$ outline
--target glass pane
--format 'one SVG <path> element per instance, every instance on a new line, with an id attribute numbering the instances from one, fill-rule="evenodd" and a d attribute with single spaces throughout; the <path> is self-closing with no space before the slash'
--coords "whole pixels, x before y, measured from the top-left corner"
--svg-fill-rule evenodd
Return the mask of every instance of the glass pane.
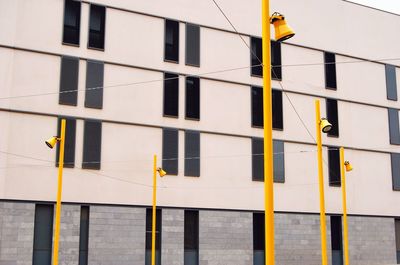
<path id="1" fill-rule="evenodd" d="M 184 265 L 198 265 L 198 251 L 196 250 L 185 250 L 184 255 Z"/>
<path id="2" fill-rule="evenodd" d="M 265 257 L 264 250 L 254 250 L 253 255 L 253 265 L 264 265 L 265 263 Z"/>

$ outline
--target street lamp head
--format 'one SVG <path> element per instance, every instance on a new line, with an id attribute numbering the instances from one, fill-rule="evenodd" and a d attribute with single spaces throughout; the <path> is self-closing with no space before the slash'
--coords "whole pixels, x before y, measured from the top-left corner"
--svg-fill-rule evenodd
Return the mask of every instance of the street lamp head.
<path id="1" fill-rule="evenodd" d="M 294 36 L 295 32 L 287 25 L 284 15 L 277 12 L 274 12 L 270 18 L 270 24 L 273 24 L 275 29 L 275 37 L 276 41 L 280 42 L 288 39 Z"/>
<path id="2" fill-rule="evenodd" d="M 353 169 L 353 168 L 349 161 L 345 161 L 344 163 L 346 172 L 352 171 Z"/>
<path id="3" fill-rule="evenodd" d="M 325 118 L 321 118 L 320 122 L 320 126 L 323 133 L 328 133 L 332 128 L 332 124 Z"/>
<path id="4" fill-rule="evenodd" d="M 159 167 L 158 169 L 157 167 L 157 170 L 160 176 L 161 177 L 165 176 L 167 173 L 167 172 L 163 170 L 163 169 Z"/>
<path id="5" fill-rule="evenodd" d="M 57 136 L 54 136 L 45 141 L 46 144 L 50 149 L 54 148 L 55 144 L 60 140 Z"/>

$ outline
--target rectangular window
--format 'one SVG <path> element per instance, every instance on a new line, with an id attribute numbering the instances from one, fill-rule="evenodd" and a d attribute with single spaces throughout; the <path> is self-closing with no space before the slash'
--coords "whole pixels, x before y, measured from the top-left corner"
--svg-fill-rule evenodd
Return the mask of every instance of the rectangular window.
<path id="1" fill-rule="evenodd" d="M 397 93 L 396 74 L 396 66 L 392 65 L 385 65 L 386 82 L 387 94 L 387 99 L 397 101 Z"/>
<path id="2" fill-rule="evenodd" d="M 152 240 L 152 210 L 153 209 L 150 208 L 146 209 L 146 225 L 145 254 L 145 265 L 150 265 L 151 263 Z M 155 245 L 155 264 L 157 265 L 161 265 L 161 239 L 162 215 L 161 217 L 162 212 L 161 209 L 157 209 L 156 212 L 156 225 L 155 232 L 156 236 Z"/>
<path id="3" fill-rule="evenodd" d="M 35 209 L 34 229 L 33 250 L 33 265 L 51 265 L 52 251 L 53 229 L 53 205 L 36 204 Z"/>
<path id="4" fill-rule="evenodd" d="M 398 191 L 400 191 L 400 153 L 391 153 L 391 162 L 392 180 L 392 185 L 393 190 Z"/>
<path id="5" fill-rule="evenodd" d="M 262 39 L 255 37 L 251 37 L 251 76 L 263 77 L 262 58 Z M 281 55 L 281 46 L 280 42 L 271 41 L 271 74 L 272 79 L 277 80 L 282 80 Z"/>
<path id="6" fill-rule="evenodd" d="M 329 185 L 332 186 L 341 186 L 340 164 L 340 158 L 339 151 L 337 147 L 328 147 L 328 155 L 329 175 Z"/>
<path id="7" fill-rule="evenodd" d="M 59 117 L 58 119 L 58 123 L 57 136 L 61 137 L 61 119 L 66 119 L 65 139 L 64 150 L 64 167 L 71 168 L 75 167 L 74 166 L 75 156 L 75 149 L 76 127 L 76 119 L 74 118 Z M 59 144 L 57 144 L 56 153 L 56 166 L 58 166 L 59 160 Z"/>
<path id="8" fill-rule="evenodd" d="M 79 265 L 87 265 L 88 263 L 88 253 L 89 233 L 89 215 L 90 209 L 89 211 L 89 206 L 81 206 L 80 225 L 79 246 Z"/>
<path id="9" fill-rule="evenodd" d="M 69 44 L 78 45 L 79 47 L 80 37 L 80 28 L 81 6 L 81 1 L 65 0 L 64 13 L 64 18 L 63 39 L 63 43 L 65 44 Z"/>
<path id="10" fill-rule="evenodd" d="M 186 77 L 186 96 L 185 98 L 186 114 L 185 118 L 199 120 L 200 118 L 200 79 L 197 77 Z"/>
<path id="11" fill-rule="evenodd" d="M 263 91 L 262 87 L 257 87 L 253 86 L 251 89 L 251 94 L 252 122 L 252 126 L 257 127 L 263 127 Z M 282 91 L 278 90 L 272 89 L 272 125 L 273 129 L 283 129 L 283 112 L 282 95 Z"/>
<path id="12" fill-rule="evenodd" d="M 104 50 L 105 30 L 106 9 L 104 6 L 100 6 L 92 4 L 90 6 L 90 10 L 89 33 L 89 42 L 88 47 L 91 48 L 99 49 Z"/>
<path id="13" fill-rule="evenodd" d="M 339 126 L 338 111 L 338 107 L 337 100 L 327 98 L 326 101 L 326 107 L 327 117 L 328 121 L 332 124 L 332 128 L 331 129 L 327 134 L 329 136 L 339 137 Z"/>
<path id="14" fill-rule="evenodd" d="M 173 117 L 178 117 L 179 113 L 179 76 L 176 74 L 168 73 L 164 73 L 164 103 L 163 108 L 164 116 Z"/>
<path id="15" fill-rule="evenodd" d="M 272 89 L 272 125 L 273 129 L 279 129 L 283 130 L 283 112 L 282 95 L 282 91 L 278 90 Z"/>
<path id="16" fill-rule="evenodd" d="M 397 264 L 400 264 L 400 219 L 395 219 L 395 230 L 396 244 L 397 260 Z"/>
<path id="17" fill-rule="evenodd" d="M 273 140 L 273 164 L 274 178 L 274 182 L 284 183 L 285 182 L 285 178 L 284 157 L 284 142 L 279 140 Z"/>
<path id="18" fill-rule="evenodd" d="M 281 42 L 273 41 L 271 41 L 271 75 L 272 79 L 277 80 L 282 80 L 281 53 Z"/>
<path id="19" fill-rule="evenodd" d="M 178 137 L 179 137 L 177 129 L 174 129 L 164 128 L 163 131 L 162 155 L 162 168 L 166 171 L 168 175 L 177 175 L 178 173 Z"/>
<path id="20" fill-rule="evenodd" d="M 264 253 L 265 247 L 265 224 L 264 213 L 253 213 L 253 265 L 265 265 L 265 251 Z"/>
<path id="21" fill-rule="evenodd" d="M 62 56 L 61 59 L 60 82 L 59 104 L 77 106 L 77 97 L 79 69 L 79 58 L 74 57 Z"/>
<path id="22" fill-rule="evenodd" d="M 396 109 L 389 108 L 388 110 L 389 122 L 390 142 L 390 144 L 396 145 L 400 145 L 400 138 L 399 121 L 399 117 L 398 110 Z"/>
<path id="23" fill-rule="evenodd" d="M 251 58 L 251 75 L 254 76 L 261 77 L 263 76 L 262 61 L 262 40 L 261 38 L 251 37 L 251 54 L 250 52 Z"/>
<path id="24" fill-rule="evenodd" d="M 184 265 L 199 265 L 199 211 L 185 210 L 184 215 Z"/>
<path id="25" fill-rule="evenodd" d="M 186 132 L 185 130 L 185 156 L 184 175 L 187 176 L 199 177 L 200 175 L 200 133 L 196 131 L 191 131 L 187 130 Z"/>
<path id="26" fill-rule="evenodd" d="M 85 120 L 84 129 L 84 135 L 83 154 L 82 169 L 100 169 L 101 155 L 101 149 L 102 127 L 102 122 L 97 120 Z"/>
<path id="27" fill-rule="evenodd" d="M 179 61 L 179 22 L 177 21 L 170 20 L 166 19 L 165 21 L 164 52 L 164 60 L 166 61 L 170 61 L 178 63 Z"/>
<path id="28" fill-rule="evenodd" d="M 252 138 L 252 181 L 264 181 L 264 152 L 263 145 L 264 143 L 263 138 Z M 282 183 L 285 181 L 284 164 L 284 142 L 279 140 L 273 140 L 273 161 L 274 165 L 273 174 L 274 182 L 278 183 Z"/>
<path id="29" fill-rule="evenodd" d="M 91 108 L 102 109 L 103 105 L 103 91 L 104 69 L 104 63 L 96 61 L 88 60 L 87 63 L 86 89 L 85 96 L 85 107 Z"/>
<path id="30" fill-rule="evenodd" d="M 331 238 L 332 258 L 332 265 L 342 265 L 343 263 L 342 239 L 342 223 L 341 216 L 330 216 L 331 234 Z"/>
<path id="31" fill-rule="evenodd" d="M 334 53 L 324 52 L 325 73 L 325 81 L 326 89 L 330 89 L 335 90 L 337 89 L 336 72 L 335 55 Z"/>
<path id="32" fill-rule="evenodd" d="M 200 65 L 200 27 L 197 25 L 195 25 L 187 23 L 186 26 L 186 65 L 196 66 L 199 67 Z"/>

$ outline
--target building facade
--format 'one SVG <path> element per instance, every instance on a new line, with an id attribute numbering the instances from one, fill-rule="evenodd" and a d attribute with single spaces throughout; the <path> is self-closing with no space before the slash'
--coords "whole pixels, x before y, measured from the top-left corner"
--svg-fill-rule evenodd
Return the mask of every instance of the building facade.
<path id="1" fill-rule="evenodd" d="M 43 141 L 59 132 L 60 118 L 67 118 L 66 147 L 64 164 L 60 248 L 60 264 L 101 265 L 150 264 L 153 155 L 157 155 L 158 163 L 169 174 L 157 180 L 157 265 L 253 265 L 263 264 L 264 230 L 263 150 L 261 46 L 261 1 L 218 0 L 218 4 L 235 28 L 230 25 L 213 1 L 143 1 L 99 0 L 81 1 L 47 0 L 0 1 L 0 265 L 51 265 L 53 228 L 57 182 L 58 149 L 49 150 Z M 400 28 L 400 16 L 341 0 L 271 1 L 271 10 L 283 13 L 296 32 L 295 37 L 282 43 L 271 42 L 273 103 L 275 240 L 276 264 L 320 264 L 321 260 L 317 159 L 315 137 L 315 99 L 320 99 L 322 115 L 332 122 L 333 129 L 323 140 L 329 264 L 343 264 L 342 226 L 342 206 L 338 148 L 344 146 L 346 159 L 356 168 L 346 175 L 350 263 L 355 264 L 400 264 L 400 132 L 399 128 L 400 36 L 394 33 Z"/>

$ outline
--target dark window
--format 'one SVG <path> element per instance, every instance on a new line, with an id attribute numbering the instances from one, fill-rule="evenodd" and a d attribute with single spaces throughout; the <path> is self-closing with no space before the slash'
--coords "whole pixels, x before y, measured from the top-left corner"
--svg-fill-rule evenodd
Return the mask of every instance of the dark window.
<path id="1" fill-rule="evenodd" d="M 87 169 L 100 169 L 101 153 L 101 149 L 102 127 L 102 122 L 94 120 L 85 120 L 84 129 L 84 138 L 83 153 L 83 157 L 82 168 Z"/>
<path id="2" fill-rule="evenodd" d="M 81 206 L 80 226 L 79 247 L 79 265 L 87 265 L 88 263 L 88 253 L 89 233 L 89 206 Z"/>
<path id="3" fill-rule="evenodd" d="M 264 265 L 265 263 L 265 251 L 264 253 L 265 247 L 265 222 L 264 213 L 253 213 L 253 265 Z"/>
<path id="4" fill-rule="evenodd" d="M 252 86 L 251 89 L 252 93 L 251 97 L 252 103 L 251 101 L 252 113 L 252 126 L 257 127 L 263 127 L 263 91 L 262 87 L 256 87 Z M 273 89 L 272 92 L 272 125 L 273 129 L 283 129 L 283 114 L 282 95 L 282 91 Z"/>
<path id="5" fill-rule="evenodd" d="M 186 24 L 186 65 L 199 66 L 200 66 L 200 27 L 197 25 L 190 24 Z"/>
<path id="6" fill-rule="evenodd" d="M 273 129 L 283 129 L 283 112 L 282 95 L 282 91 L 273 89 L 272 92 L 272 125 Z"/>
<path id="7" fill-rule="evenodd" d="M 389 108 L 388 110 L 389 122 L 390 142 L 390 144 L 398 145 L 400 144 L 400 140 L 399 121 L 399 117 L 398 110 L 396 109 Z"/>
<path id="8" fill-rule="evenodd" d="M 392 182 L 393 190 L 400 191 L 400 153 L 391 153 L 391 162 L 392 178 Z"/>
<path id="9" fill-rule="evenodd" d="M 273 164 L 274 178 L 274 182 L 278 182 L 283 183 L 285 182 L 284 153 L 284 142 L 279 140 L 273 140 L 273 154 L 274 152 L 273 159 Z"/>
<path id="10" fill-rule="evenodd" d="M 324 52 L 325 73 L 325 84 L 327 89 L 337 90 L 336 76 L 336 72 L 335 55 L 334 53 Z"/>
<path id="11" fill-rule="evenodd" d="M 162 155 L 162 168 L 166 171 L 168 175 L 177 175 L 178 173 L 178 130 L 176 129 L 170 129 L 164 128 L 163 131 Z"/>
<path id="12" fill-rule="evenodd" d="M 105 29 L 105 25 L 106 9 L 104 6 L 100 6 L 92 4 L 90 6 L 90 11 L 89 32 L 89 48 L 104 49 Z"/>
<path id="13" fill-rule="evenodd" d="M 200 79 L 197 77 L 186 77 L 186 98 L 185 96 L 186 102 L 186 118 L 199 120 L 200 118 Z"/>
<path id="14" fill-rule="evenodd" d="M 187 176 L 193 176 L 197 177 L 200 176 L 200 133 L 195 131 L 185 131 L 185 156 L 184 175 Z"/>
<path id="15" fill-rule="evenodd" d="M 327 117 L 328 121 L 332 124 L 332 126 L 331 130 L 327 133 L 329 137 L 330 136 L 339 137 L 339 126 L 338 111 L 338 107 L 337 100 L 333 99 L 326 99 L 326 107 Z"/>
<path id="16" fill-rule="evenodd" d="M 167 61 L 179 62 L 179 21 L 165 20 L 165 28 L 164 59 Z"/>
<path id="17" fill-rule="evenodd" d="M 179 113 L 179 78 L 178 74 L 164 73 L 164 116 L 178 117 Z"/>
<path id="18" fill-rule="evenodd" d="M 400 264 L 400 219 L 395 219 L 395 230 L 396 244 L 397 260 L 397 264 Z"/>
<path id="19" fill-rule="evenodd" d="M 52 251 L 53 229 L 53 205 L 48 205 L 36 204 L 35 209 L 34 229 L 33 256 L 33 265 L 51 265 Z"/>
<path id="20" fill-rule="evenodd" d="M 332 258 L 332 265 L 342 265 L 343 263 L 342 241 L 342 227 L 341 216 L 330 216 L 331 232 L 331 238 Z"/>
<path id="21" fill-rule="evenodd" d="M 150 208 L 146 209 L 146 232 L 145 251 L 146 249 L 145 256 L 145 265 L 150 265 L 151 263 L 152 240 L 152 210 L 153 209 Z M 157 209 L 156 212 L 156 227 L 155 232 L 156 236 L 155 245 L 155 264 L 157 265 L 161 265 L 161 236 L 162 218 L 161 213 L 162 215 L 161 209 Z"/>
<path id="22" fill-rule="evenodd" d="M 387 95 L 387 99 L 397 101 L 397 93 L 396 74 L 396 67 L 392 65 L 385 65 L 386 81 Z"/>
<path id="23" fill-rule="evenodd" d="M 276 80 L 280 80 L 282 79 L 281 54 L 281 42 L 271 41 L 271 75 L 272 79 Z"/>
<path id="24" fill-rule="evenodd" d="M 81 3 L 78 1 L 67 0 L 65 1 L 64 18 L 63 41 L 63 43 L 70 44 L 79 45 L 80 37 L 80 25 L 81 7 Z"/>
<path id="25" fill-rule="evenodd" d="M 252 138 L 252 181 L 264 181 L 264 148 L 263 146 L 264 142 L 262 138 Z M 273 175 L 274 182 L 282 183 L 285 181 L 284 164 L 284 142 L 277 140 L 273 140 L 273 162 L 274 164 Z"/>
<path id="26" fill-rule="evenodd" d="M 77 106 L 77 97 L 79 69 L 79 59 L 74 57 L 70 57 L 62 56 L 61 59 L 60 93 L 59 96 L 59 104 Z"/>
<path id="27" fill-rule="evenodd" d="M 340 165 L 340 160 L 339 151 L 337 147 L 329 147 L 328 150 L 328 154 L 329 174 L 329 185 L 334 186 L 340 186 L 341 184 Z"/>
<path id="28" fill-rule="evenodd" d="M 76 127 L 76 120 L 73 118 L 69 118 L 62 117 L 58 118 L 58 123 L 57 136 L 61 137 L 61 119 L 66 119 L 65 139 L 64 150 L 64 167 L 71 168 L 75 167 L 74 166 L 75 156 L 75 149 Z M 58 166 L 59 160 L 59 144 L 57 144 L 56 153 L 56 166 Z"/>
<path id="29" fill-rule="evenodd" d="M 103 90 L 104 68 L 104 62 L 92 61 L 88 60 L 87 63 L 86 89 L 85 98 L 85 107 L 101 109 L 103 106 Z"/>
<path id="30" fill-rule="evenodd" d="M 184 265 L 198 265 L 199 261 L 199 211 L 185 210 L 184 215 Z"/>
<path id="31" fill-rule="evenodd" d="M 251 75 L 261 77 L 263 76 L 262 61 L 262 40 L 261 38 L 251 37 Z"/>

